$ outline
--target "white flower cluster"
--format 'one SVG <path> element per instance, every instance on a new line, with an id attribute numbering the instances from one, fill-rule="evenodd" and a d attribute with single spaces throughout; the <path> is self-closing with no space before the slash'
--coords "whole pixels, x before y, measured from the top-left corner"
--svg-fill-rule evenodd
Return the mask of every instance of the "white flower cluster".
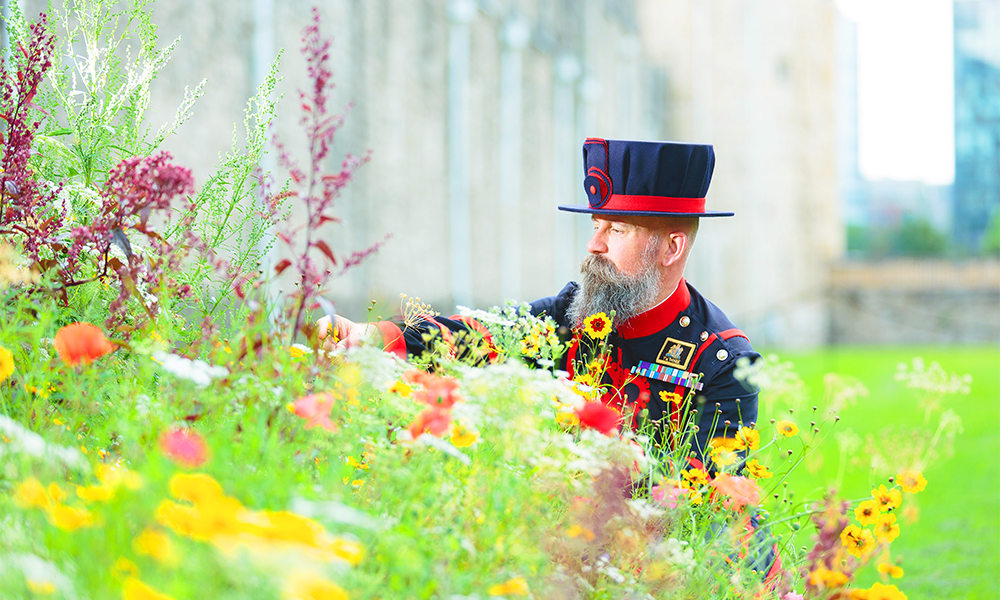
<path id="1" fill-rule="evenodd" d="M 79 467 L 86 464 L 82 455 L 77 449 L 64 447 L 46 442 L 40 435 L 25 428 L 15 421 L 4 415 L 0 415 L 0 431 L 9 441 L 5 444 L 0 444 L 0 456 L 8 452 L 22 453 L 41 458 L 48 457 L 54 457 L 70 467 Z"/>
<path id="2" fill-rule="evenodd" d="M 927 366 L 921 357 L 914 357 L 910 367 L 904 363 L 898 363 L 895 377 L 896 381 L 905 383 L 908 388 L 920 390 L 932 395 L 943 396 L 957 394 L 966 395 L 970 393 L 972 379 L 971 374 L 959 375 L 946 372 L 937 362 L 932 362 Z"/>
<path id="3" fill-rule="evenodd" d="M 204 387 L 211 383 L 212 379 L 228 375 L 229 371 L 225 367 L 210 365 L 204 361 L 196 359 L 194 360 L 181 356 L 161 351 L 155 351 L 152 356 L 155 361 L 163 367 L 163 369 L 180 378 L 191 381 L 199 387 Z"/>

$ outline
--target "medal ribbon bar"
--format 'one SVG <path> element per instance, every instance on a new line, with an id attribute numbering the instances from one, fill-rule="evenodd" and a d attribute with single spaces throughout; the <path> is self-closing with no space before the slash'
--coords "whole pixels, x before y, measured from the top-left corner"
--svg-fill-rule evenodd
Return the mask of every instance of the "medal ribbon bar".
<path id="1" fill-rule="evenodd" d="M 672 384 L 678 384 L 699 391 L 703 389 L 703 384 L 698 381 L 698 375 L 688 372 L 644 361 L 640 361 L 638 365 L 631 368 L 631 373 L 641 375 L 648 378 L 652 378 Z"/>

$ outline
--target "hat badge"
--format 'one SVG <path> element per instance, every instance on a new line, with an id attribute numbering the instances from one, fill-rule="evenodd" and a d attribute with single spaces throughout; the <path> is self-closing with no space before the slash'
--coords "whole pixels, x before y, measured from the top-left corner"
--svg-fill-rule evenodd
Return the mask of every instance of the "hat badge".
<path id="1" fill-rule="evenodd" d="M 585 160 L 589 165 L 584 182 L 584 189 L 588 196 L 590 208 L 600 208 L 608 202 L 613 192 L 613 185 L 608 173 L 609 154 L 607 141 L 599 138 L 588 138 L 585 142 Z M 603 161 L 603 169 L 595 165 L 600 165 Z M 594 155 L 587 156 L 590 152 Z"/>

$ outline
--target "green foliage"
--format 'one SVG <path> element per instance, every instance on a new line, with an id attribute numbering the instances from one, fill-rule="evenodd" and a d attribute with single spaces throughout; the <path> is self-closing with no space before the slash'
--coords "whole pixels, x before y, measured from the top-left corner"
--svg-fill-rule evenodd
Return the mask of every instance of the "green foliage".
<path id="1" fill-rule="evenodd" d="M 950 245 L 947 235 L 939 231 L 925 218 L 905 218 L 899 224 L 891 226 L 869 227 L 851 225 L 847 226 L 847 249 L 850 253 L 871 258 L 880 258 L 894 256 L 933 257 L 942 257 L 953 251 Z"/>
<path id="2" fill-rule="evenodd" d="M 1000 211 L 996 211 L 990 219 L 982 239 L 982 253 L 988 256 L 1000 256 Z"/>

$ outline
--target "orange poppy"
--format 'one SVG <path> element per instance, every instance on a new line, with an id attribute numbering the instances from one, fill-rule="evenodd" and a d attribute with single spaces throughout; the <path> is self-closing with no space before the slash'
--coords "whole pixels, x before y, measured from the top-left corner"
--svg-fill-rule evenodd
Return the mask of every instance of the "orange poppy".
<path id="1" fill-rule="evenodd" d="M 69 365 L 87 364 L 114 350 L 116 346 L 106 338 L 102 330 L 92 324 L 84 322 L 79 322 L 62 327 L 57 333 L 53 341 L 55 349 L 61 358 Z"/>

